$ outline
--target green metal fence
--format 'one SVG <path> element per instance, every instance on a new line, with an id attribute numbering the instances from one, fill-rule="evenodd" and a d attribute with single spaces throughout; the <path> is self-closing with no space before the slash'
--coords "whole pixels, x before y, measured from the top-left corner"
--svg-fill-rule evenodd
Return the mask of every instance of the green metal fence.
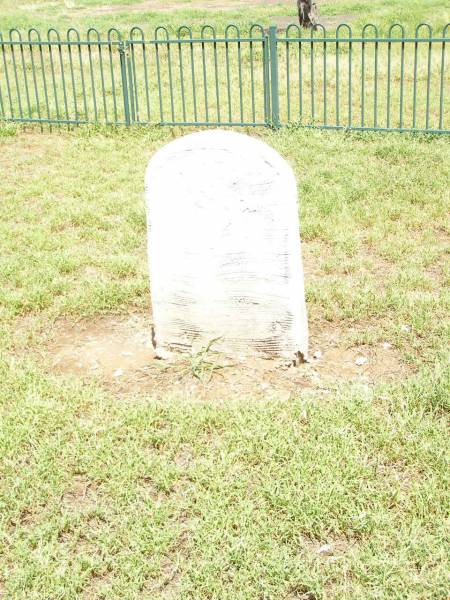
<path id="1" fill-rule="evenodd" d="M 220 36 L 212 26 L 204 26 L 196 38 L 188 26 L 179 27 L 173 38 L 165 27 L 158 27 L 150 40 L 141 28 L 133 27 L 125 39 L 114 27 L 104 36 L 91 27 L 83 39 L 75 28 L 70 28 L 64 36 L 50 28 L 44 38 L 35 28 L 24 34 L 14 28 L 5 36 L 0 33 L 0 120 L 27 123 L 80 125 L 84 123 L 228 126 L 279 126 L 291 124 L 319 128 L 450 133 L 450 95 L 448 91 L 448 64 L 445 47 L 450 40 L 448 24 L 437 37 L 428 24 L 420 24 L 410 38 L 401 25 L 395 23 L 383 37 L 374 25 L 367 24 L 357 37 L 349 25 L 341 24 L 331 36 L 321 25 L 306 34 L 295 24 L 280 33 L 276 28 L 253 25 L 244 36 L 236 25 L 229 25 Z"/>

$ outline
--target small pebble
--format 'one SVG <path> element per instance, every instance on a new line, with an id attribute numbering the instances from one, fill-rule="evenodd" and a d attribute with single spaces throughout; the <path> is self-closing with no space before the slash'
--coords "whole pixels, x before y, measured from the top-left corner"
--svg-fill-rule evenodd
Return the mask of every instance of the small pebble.
<path id="1" fill-rule="evenodd" d="M 118 369 L 113 373 L 114 377 L 119 377 L 123 375 L 123 371 L 122 369 Z"/>
<path id="2" fill-rule="evenodd" d="M 411 327 L 408 325 L 405 324 L 401 326 L 401 330 L 404 332 L 409 332 L 411 331 Z"/>
<path id="3" fill-rule="evenodd" d="M 388 349 L 392 348 L 392 344 L 391 344 L 388 342 L 384 342 L 382 345 L 383 349 Z"/>
<path id="4" fill-rule="evenodd" d="M 330 544 L 326 544 L 324 545 L 323 545 L 318 549 L 317 553 L 321 555 L 331 555 L 333 552 L 333 546 Z"/>
<path id="5" fill-rule="evenodd" d="M 321 359 L 322 357 L 322 352 L 320 350 L 316 350 L 313 355 L 313 358 L 316 359 Z"/>
<path id="6" fill-rule="evenodd" d="M 357 358 L 355 362 L 356 365 L 361 366 L 367 363 L 367 358 L 362 356 L 361 356 Z"/>

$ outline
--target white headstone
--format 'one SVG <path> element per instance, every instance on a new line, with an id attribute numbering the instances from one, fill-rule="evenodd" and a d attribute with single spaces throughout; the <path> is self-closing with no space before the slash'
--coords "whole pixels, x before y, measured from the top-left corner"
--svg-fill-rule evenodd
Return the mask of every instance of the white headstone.
<path id="1" fill-rule="evenodd" d="M 214 349 L 236 356 L 257 356 L 295 358 L 307 356 L 308 336 L 300 242 L 296 182 L 292 169 L 276 151 L 257 139 L 230 131 L 215 130 L 196 133 L 177 139 L 159 150 L 150 161 L 146 173 L 146 188 L 149 260 L 156 350 L 163 357 L 172 350 L 194 351 L 206 346 L 215 338 Z"/>

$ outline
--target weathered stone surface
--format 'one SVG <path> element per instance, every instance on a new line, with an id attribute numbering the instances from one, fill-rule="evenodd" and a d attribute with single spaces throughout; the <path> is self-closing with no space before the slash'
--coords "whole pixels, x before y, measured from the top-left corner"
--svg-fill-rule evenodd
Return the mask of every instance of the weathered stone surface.
<path id="1" fill-rule="evenodd" d="M 233 132 L 217 130 L 192 134 L 175 140 L 157 152 L 149 163 L 146 174 L 146 188 L 148 231 L 148 247 L 156 349 L 161 356 L 176 349 L 195 351 L 218 338 L 213 348 L 235 356 L 261 355 L 290 358 L 307 355 L 308 337 L 300 243 L 296 184 L 294 174 L 285 160 L 265 143 L 251 137 Z"/>

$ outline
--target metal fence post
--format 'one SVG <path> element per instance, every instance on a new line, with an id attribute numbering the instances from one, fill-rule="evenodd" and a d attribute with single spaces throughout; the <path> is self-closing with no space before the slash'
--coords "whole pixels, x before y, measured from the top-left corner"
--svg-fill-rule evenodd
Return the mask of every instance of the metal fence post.
<path id="1" fill-rule="evenodd" d="M 121 70 L 122 89 L 124 106 L 125 120 L 126 125 L 129 126 L 131 123 L 130 117 L 129 102 L 128 81 L 127 74 L 127 65 L 126 56 L 127 46 L 125 42 L 121 41 L 119 45 L 120 62 Z"/>
<path id="2" fill-rule="evenodd" d="M 264 35 L 263 42 L 263 70 L 264 92 L 264 118 L 265 124 L 269 126 L 271 121 L 271 105 L 270 78 L 270 57 L 269 40 L 268 35 Z"/>
<path id="3" fill-rule="evenodd" d="M 273 25 L 269 27 L 270 67 L 270 78 L 271 100 L 271 123 L 273 127 L 278 128 L 280 127 L 279 103 L 279 92 L 278 69 L 277 37 L 277 26 Z"/>

